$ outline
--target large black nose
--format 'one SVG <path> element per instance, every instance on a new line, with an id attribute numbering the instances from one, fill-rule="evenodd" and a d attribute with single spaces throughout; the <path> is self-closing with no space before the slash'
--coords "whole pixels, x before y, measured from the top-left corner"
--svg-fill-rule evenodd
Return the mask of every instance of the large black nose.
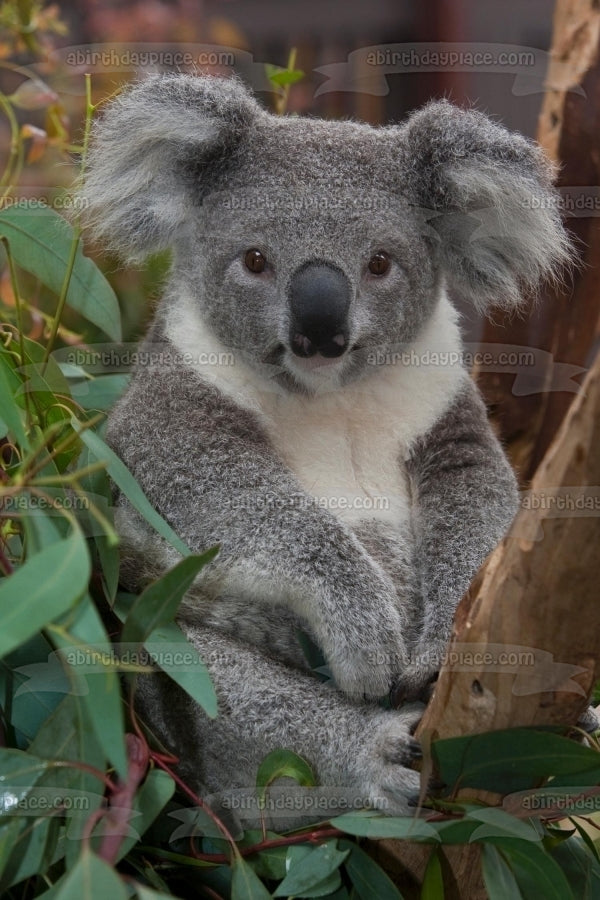
<path id="1" fill-rule="evenodd" d="M 351 298 L 351 289 L 349 280 L 341 270 L 331 264 L 320 262 L 312 262 L 303 266 L 293 275 L 290 286 L 291 317 L 290 336 L 290 345 L 295 354 L 302 357 L 309 357 L 318 352 L 325 357 L 339 357 L 347 350 L 348 334 L 347 316 Z"/>

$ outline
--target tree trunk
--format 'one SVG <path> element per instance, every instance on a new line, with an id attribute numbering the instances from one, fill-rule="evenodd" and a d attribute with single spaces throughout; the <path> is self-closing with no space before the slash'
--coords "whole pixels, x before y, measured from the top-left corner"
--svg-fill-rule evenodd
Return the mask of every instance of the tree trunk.
<path id="1" fill-rule="evenodd" d="M 594 365 L 535 476 L 508 535 L 490 557 L 479 578 L 459 608 L 447 660 L 417 733 L 422 739 L 443 738 L 510 727 L 575 723 L 587 705 L 593 685 L 600 677 L 600 633 L 597 606 L 600 577 L 600 379 L 600 355 Z M 374 854 L 410 896 L 406 871 L 413 872 L 413 882 L 419 882 L 430 848 L 393 841 L 381 841 Z M 485 897 L 480 872 L 478 846 L 467 846 L 444 851 L 454 876 L 448 896 L 471 900 Z M 484 650 L 493 654 L 494 664 L 478 664 L 476 655 Z M 480 799 L 490 799 L 480 792 Z"/>
<path id="2" fill-rule="evenodd" d="M 597 273 L 600 263 L 600 159 L 597 136 L 600 132 L 600 4 L 595 0 L 558 0 L 555 13 L 552 55 L 538 130 L 538 139 L 549 156 L 561 166 L 558 181 L 564 209 L 582 264 L 563 285 L 547 287 L 538 303 L 525 320 L 512 321 L 501 315 L 485 326 L 481 340 L 485 344 L 503 343 L 533 349 L 536 356 L 535 373 L 522 369 L 522 378 L 531 380 L 533 393 L 523 396 L 514 395 L 515 373 L 475 371 L 476 379 L 489 405 L 512 460 L 524 484 L 529 481 L 550 444 L 577 390 L 577 382 L 571 379 L 590 365 L 600 318 L 600 293 L 597 289 Z"/>

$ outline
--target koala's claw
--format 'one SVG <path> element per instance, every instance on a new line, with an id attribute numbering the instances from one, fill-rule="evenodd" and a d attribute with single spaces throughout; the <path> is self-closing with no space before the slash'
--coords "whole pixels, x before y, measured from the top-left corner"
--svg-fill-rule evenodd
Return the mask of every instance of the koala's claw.
<path id="1" fill-rule="evenodd" d="M 408 737 L 396 739 L 390 737 L 386 742 L 382 750 L 382 755 L 387 762 L 403 765 L 410 765 L 414 760 L 421 759 L 423 755 L 422 747 L 418 741 L 409 736 Z"/>
<path id="2" fill-rule="evenodd" d="M 420 789 L 420 774 L 409 766 L 422 757 L 422 745 L 409 733 L 416 727 L 424 709 L 423 704 L 409 704 L 400 711 L 379 711 L 368 718 L 368 725 L 361 735 L 361 751 L 358 755 L 357 775 L 362 780 L 372 806 L 390 815 L 408 815 L 414 805 L 411 801 L 418 800 Z"/>

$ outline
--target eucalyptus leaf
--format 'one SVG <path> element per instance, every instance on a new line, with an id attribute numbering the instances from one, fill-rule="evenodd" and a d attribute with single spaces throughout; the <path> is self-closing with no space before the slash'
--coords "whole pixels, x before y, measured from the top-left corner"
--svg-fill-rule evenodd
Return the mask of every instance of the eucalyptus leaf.
<path id="1" fill-rule="evenodd" d="M 262 760 L 257 773 L 256 781 L 257 787 L 263 789 L 258 796 L 264 797 L 268 786 L 277 779 L 283 777 L 289 777 L 295 780 L 299 785 L 307 787 L 316 786 L 316 780 L 313 772 L 308 762 L 298 755 L 287 749 L 276 749 L 270 753 Z"/>
<path id="2" fill-rule="evenodd" d="M 440 778 L 450 787 L 477 787 L 505 794 L 523 790 L 538 783 L 540 778 L 548 776 L 577 773 L 598 768 L 598 756 L 597 752 L 550 730 L 530 728 L 513 728 L 492 732 L 434 741 L 432 745 L 432 753 Z"/>
<path id="3" fill-rule="evenodd" d="M 102 439 L 99 435 L 88 428 L 81 432 L 80 438 L 97 460 L 105 462 L 108 473 L 112 479 L 134 507 L 157 532 L 162 537 L 184 556 L 190 555 L 190 550 L 161 516 L 154 509 L 137 482 L 125 465 L 114 452 Z M 72 422 L 74 428 L 78 430 L 83 426 L 73 417 Z"/>
<path id="4" fill-rule="evenodd" d="M 68 537 L 41 550 L 10 576 L 0 581 L 0 656 L 7 654 L 30 638 L 48 623 L 55 619 L 75 604 L 87 588 L 91 572 L 90 558 L 84 538 L 78 529 Z"/>
<path id="5" fill-rule="evenodd" d="M 73 690 L 80 695 L 88 709 L 91 725 L 106 756 L 115 767 L 122 778 L 127 778 L 128 764 L 125 743 L 125 727 L 120 683 L 116 668 L 110 664 L 103 664 L 95 651 L 96 647 L 111 648 L 110 640 L 90 596 L 87 592 L 75 611 L 48 630 L 67 667 L 67 673 L 73 684 Z"/>
<path id="6" fill-rule="evenodd" d="M 272 896 L 249 864 L 240 856 L 236 856 L 232 865 L 231 900 L 271 900 Z"/>
<path id="7" fill-rule="evenodd" d="M 394 838 L 418 842 L 428 842 L 439 843 L 441 839 L 436 828 L 430 823 L 419 818 L 387 817 L 380 814 L 363 816 L 353 813 L 339 816 L 332 820 L 335 827 L 349 834 L 373 839 Z"/>
<path id="8" fill-rule="evenodd" d="M 345 840 L 339 840 L 340 849 L 348 849 L 350 852 L 344 864 L 347 873 L 360 900 L 371 900 L 376 897 L 380 900 L 402 900 L 402 895 L 388 876 L 368 854 L 357 845 Z"/>
<path id="9" fill-rule="evenodd" d="M 293 845 L 288 848 L 288 859 L 290 863 L 286 876 L 277 888 L 273 896 L 278 897 L 293 895 L 303 896 L 311 896 L 306 892 L 316 887 L 338 869 L 348 856 L 351 851 L 338 849 L 335 841 L 328 841 L 318 846 Z"/>
<path id="10" fill-rule="evenodd" d="M 3 422 L 21 447 L 25 450 L 29 450 L 29 442 L 27 437 L 23 420 L 24 414 L 22 409 L 15 399 L 21 390 L 22 382 L 15 373 L 8 360 L 8 353 L 0 346 L 0 406 Z"/>
<path id="11" fill-rule="evenodd" d="M 524 900 L 519 888 L 513 873 L 497 848 L 489 844 L 484 844 L 482 851 L 482 871 L 484 883 L 490 900 Z"/>
<path id="12" fill-rule="evenodd" d="M 99 900 L 99 898 L 110 898 L 110 900 L 128 900 L 129 894 L 125 884 L 112 867 L 86 847 L 74 867 L 70 870 L 53 896 L 54 900 Z"/>
<path id="13" fill-rule="evenodd" d="M 33 210 L 16 207 L 0 210 L 0 235 L 7 237 L 15 262 L 23 269 L 31 273 L 56 294 L 60 295 L 68 266 L 74 234 L 72 226 L 51 208 L 41 206 Z M 109 283 L 93 261 L 84 255 L 79 244 L 77 251 L 66 299 L 68 305 L 98 327 L 114 341 L 121 341 L 121 322 L 118 301 Z"/>
<path id="14" fill-rule="evenodd" d="M 172 621 L 185 594 L 202 568 L 213 559 L 218 551 L 215 547 L 203 554 L 187 556 L 161 577 L 148 586 L 137 599 L 124 624 L 121 639 L 123 643 L 143 643 L 155 629 Z"/>
<path id="15" fill-rule="evenodd" d="M 439 855 L 438 848 L 434 847 L 431 852 L 425 870 L 422 882 L 420 900 L 444 900 L 445 895 L 442 871 Z"/>
<path id="16" fill-rule="evenodd" d="M 144 644 L 151 657 L 169 677 L 185 690 L 187 694 L 201 706 L 210 718 L 217 717 L 218 707 L 217 696 L 208 670 L 197 651 L 175 622 L 170 622 L 155 629 Z"/>
<path id="17" fill-rule="evenodd" d="M 502 854 L 514 875 L 516 881 L 523 896 L 524 900 L 537 900 L 542 897 L 546 900 L 575 900 L 574 894 L 561 868 L 543 846 L 510 838 L 500 838 L 493 841 L 494 845 Z"/>
<path id="18" fill-rule="evenodd" d="M 82 762 L 102 772 L 105 768 L 105 756 L 95 735 L 87 708 L 80 697 L 75 694 L 68 694 L 44 723 L 28 750 L 42 758 L 68 760 Z M 101 805 L 104 788 L 103 782 L 91 773 L 76 767 L 63 766 L 59 768 L 50 767 L 40 780 L 41 786 L 67 790 L 79 799 L 80 803 L 73 803 L 71 808 L 65 812 L 67 823 L 64 846 L 68 866 L 73 864 L 80 854 L 83 829 L 89 817 Z"/>

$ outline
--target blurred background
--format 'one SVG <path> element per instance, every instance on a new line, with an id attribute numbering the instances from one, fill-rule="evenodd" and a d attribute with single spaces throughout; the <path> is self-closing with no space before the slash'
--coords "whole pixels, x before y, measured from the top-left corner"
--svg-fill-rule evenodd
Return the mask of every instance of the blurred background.
<path id="1" fill-rule="evenodd" d="M 474 104 L 502 119 L 508 126 L 533 136 L 542 95 L 541 84 L 531 93 L 516 97 L 512 89 L 515 76 L 508 64 L 505 72 L 466 62 L 462 71 L 426 71 L 416 65 L 389 77 L 389 94 L 380 97 L 354 91 L 326 93 L 314 99 L 315 90 L 324 79 L 312 70 L 331 63 L 342 62 L 356 49 L 377 45 L 462 42 L 493 45 L 491 51 L 501 52 L 503 47 L 545 51 L 549 50 L 554 0 L 506 0 L 502 3 L 490 0 L 372 0 L 367 5 L 361 0 L 249 0 L 146 0 L 131 2 L 99 0 L 75 0 L 58 4 L 68 25 L 71 39 L 92 44 L 99 42 L 201 42 L 250 51 L 255 61 L 285 66 L 291 45 L 298 47 L 297 65 L 307 76 L 291 98 L 290 109 L 329 117 L 353 115 L 374 123 L 398 119 L 433 96 L 448 96 L 458 103 Z M 540 53 L 536 65 L 544 67 L 544 54 Z"/>
<path id="2" fill-rule="evenodd" d="M 283 100 L 289 112 L 327 117 L 353 117 L 376 124 L 399 120 L 432 97 L 444 96 L 461 105 L 476 106 L 512 128 L 534 137 L 542 99 L 552 30 L 553 0 L 505 0 L 428 0 L 419 4 L 405 0 L 371 0 L 367 7 L 361 0 L 230 0 L 66 0 L 50 4 L 33 0 L 7 0 L 0 8 L 0 87 L 5 98 L 0 123 L 0 151 L 8 169 L 16 155 L 18 190 L 13 170 L 6 204 L 22 197 L 39 196 L 63 215 L 72 212 L 64 195 L 76 177 L 85 110 L 85 73 L 91 73 L 93 102 L 99 103 L 141 72 L 179 70 L 237 73 L 275 110 Z M 101 260 L 121 299 L 126 338 L 135 339 L 143 330 L 164 274 L 165 261 L 158 259 L 138 271 L 123 272 L 114 260 Z M 77 321 L 67 320 L 61 335 L 66 341 L 81 339 Z M 482 324 L 469 313 L 464 324 L 470 339 L 479 336 Z M 0 284 L 1 295 L 10 302 L 10 286 L 6 270 Z M 273 92 L 275 84 L 288 95 L 284 98 Z M 288 67 L 294 71 L 290 77 L 281 74 Z M 20 129 L 17 151 L 15 127 Z M 38 304 L 43 313 L 43 290 Z"/>

